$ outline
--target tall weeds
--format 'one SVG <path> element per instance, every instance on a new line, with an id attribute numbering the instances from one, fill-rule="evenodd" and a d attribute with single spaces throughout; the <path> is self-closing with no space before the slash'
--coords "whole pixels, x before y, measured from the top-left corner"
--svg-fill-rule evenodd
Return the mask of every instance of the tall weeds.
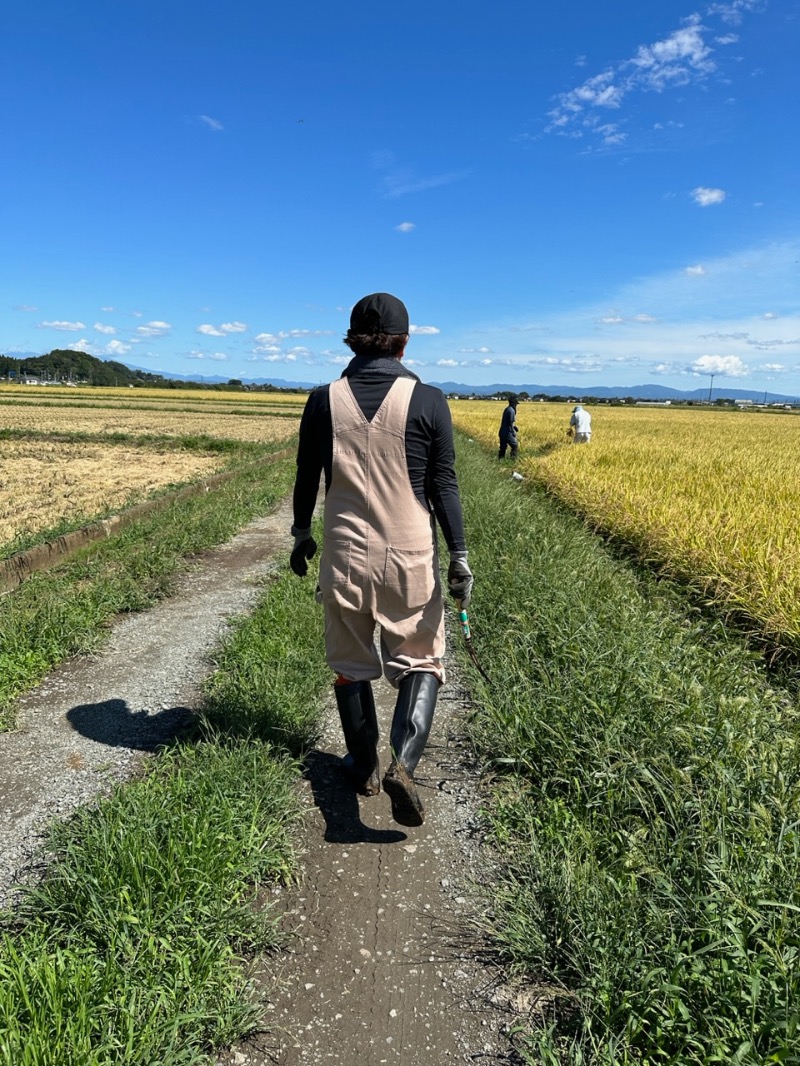
<path id="1" fill-rule="evenodd" d="M 499 776 L 495 800 L 488 813 L 508 864 L 508 877 L 496 895 L 493 931 L 515 969 L 547 988 L 548 1011 L 520 1037 L 531 1063 L 755 1063 L 800 1061 L 800 763 L 797 698 L 774 684 L 759 661 L 717 622 L 699 616 L 673 589 L 615 559 L 576 519 L 538 492 L 498 474 L 498 464 L 472 443 L 462 441 L 461 483 L 466 503 L 470 550 L 477 578 L 472 611 L 475 639 L 494 685 L 475 680 L 480 707 L 472 734 Z"/>

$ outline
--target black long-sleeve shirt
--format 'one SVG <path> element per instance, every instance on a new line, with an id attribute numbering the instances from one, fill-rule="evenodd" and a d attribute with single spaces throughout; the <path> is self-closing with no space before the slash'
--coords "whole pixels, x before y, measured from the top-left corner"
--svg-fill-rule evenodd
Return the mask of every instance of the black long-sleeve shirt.
<path id="1" fill-rule="evenodd" d="M 450 411 L 444 396 L 439 389 L 417 381 L 410 402 L 405 435 L 405 446 L 410 481 L 414 494 L 427 509 L 435 513 L 448 547 L 452 551 L 466 550 L 462 511 L 454 467 L 455 459 Z M 328 385 L 316 389 L 310 394 L 301 421 L 293 502 L 295 527 L 302 530 L 310 527 L 321 475 L 324 470 L 326 492 L 332 482 L 333 436 Z M 398 362 L 383 359 L 371 366 L 355 358 L 344 372 L 365 419 L 372 420 L 397 376 L 414 376 Z"/>

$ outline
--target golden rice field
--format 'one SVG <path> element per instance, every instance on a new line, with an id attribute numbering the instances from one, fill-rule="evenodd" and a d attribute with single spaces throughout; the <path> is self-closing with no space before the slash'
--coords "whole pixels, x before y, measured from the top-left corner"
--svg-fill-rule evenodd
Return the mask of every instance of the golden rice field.
<path id="1" fill-rule="evenodd" d="M 593 436 L 590 445 L 572 445 L 565 436 L 572 404 L 524 403 L 517 410 L 521 452 L 515 469 L 561 498 L 595 526 L 632 544 L 643 557 L 711 595 L 727 609 L 747 614 L 771 639 L 799 644 L 800 628 L 800 416 L 770 412 L 691 408 L 614 407 L 586 405 L 593 417 Z M 452 401 L 454 423 L 471 437 L 495 449 L 503 402 Z"/>
<path id="2" fill-rule="evenodd" d="M 192 480 L 214 472 L 223 464 L 220 456 L 206 456 L 180 451 L 136 448 L 113 444 L 14 439 L 0 442 L 0 545 L 8 544 L 15 538 L 53 528 L 63 521 L 74 522 L 82 517 L 105 513 L 168 485 Z"/>
<path id="3" fill-rule="evenodd" d="M 162 435 L 174 437 L 205 435 L 228 440 L 268 443 L 289 440 L 295 435 L 306 396 L 290 394 L 276 404 L 274 394 L 202 392 L 190 390 L 116 389 L 81 389 L 7 386 L 0 389 L 0 429 L 27 429 L 48 433 L 72 432 L 93 434 L 122 433 L 133 435 Z M 285 416 L 296 413 L 297 419 Z"/>

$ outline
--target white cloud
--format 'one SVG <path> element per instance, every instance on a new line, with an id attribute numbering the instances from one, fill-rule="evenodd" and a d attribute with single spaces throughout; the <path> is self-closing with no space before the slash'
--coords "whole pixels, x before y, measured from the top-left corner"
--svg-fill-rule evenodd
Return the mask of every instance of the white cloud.
<path id="1" fill-rule="evenodd" d="M 775 373 L 784 373 L 788 369 L 783 364 L 777 363 L 769 363 L 761 365 L 760 369 L 764 371 Z"/>
<path id="2" fill-rule="evenodd" d="M 633 321 L 640 323 L 647 324 L 653 323 L 658 320 L 653 316 L 645 313 L 641 313 L 633 316 Z"/>
<path id="3" fill-rule="evenodd" d="M 282 350 L 279 345 L 271 344 L 264 344 L 262 345 L 258 345 L 252 349 L 254 353 L 261 354 L 279 354 Z"/>
<path id="4" fill-rule="evenodd" d="M 774 313 L 770 312 L 765 312 L 762 317 L 766 320 L 771 320 L 776 318 L 777 317 Z"/>
<path id="5" fill-rule="evenodd" d="M 401 223 L 395 227 L 396 231 L 403 233 L 407 233 L 411 232 L 416 228 L 416 224 L 411 222 L 406 221 Z"/>
<path id="6" fill-rule="evenodd" d="M 218 120 L 210 116 L 202 114 L 198 116 L 199 120 L 209 128 L 214 131 L 220 131 L 224 129 L 223 124 Z"/>
<path id="7" fill-rule="evenodd" d="M 117 340 L 112 340 L 105 347 L 105 352 L 110 355 L 121 356 L 127 354 L 131 349 L 131 345 L 122 342 Z"/>
<path id="8" fill-rule="evenodd" d="M 198 360 L 201 361 L 205 360 L 220 361 L 227 361 L 229 357 L 225 352 L 205 352 L 197 350 L 190 350 L 183 358 Z"/>
<path id="9" fill-rule="evenodd" d="M 203 335 L 218 337 L 222 337 L 226 335 L 222 330 L 210 324 L 202 324 L 196 328 L 196 332 Z"/>
<path id="10" fill-rule="evenodd" d="M 617 123 L 611 126 L 601 120 L 601 115 L 610 110 L 619 112 L 628 97 L 633 93 L 652 92 L 662 93 L 688 85 L 701 84 L 718 70 L 708 38 L 721 47 L 734 43 L 735 34 L 714 35 L 714 30 L 703 22 L 700 15 L 696 13 L 684 19 L 682 25 L 666 36 L 650 44 L 639 46 L 631 57 L 612 64 L 604 70 L 590 77 L 574 88 L 555 96 L 556 105 L 548 114 L 549 123 L 544 131 L 577 138 L 588 136 L 600 139 L 606 147 L 624 142 L 626 134 Z M 712 16 L 720 16 L 724 22 L 738 22 L 745 11 L 756 10 L 756 0 L 733 0 L 732 3 L 713 4 L 706 11 Z"/>
<path id="11" fill-rule="evenodd" d="M 731 33 L 715 37 L 715 43 L 724 46 L 730 45 L 738 42 L 739 38 L 737 34 Z"/>
<path id="12" fill-rule="evenodd" d="M 649 46 L 641 46 L 631 63 L 640 71 L 642 87 L 660 91 L 669 85 L 683 85 L 691 81 L 693 76 L 702 77 L 715 69 L 715 65 L 710 59 L 711 50 L 702 39 L 704 28 L 693 15 L 683 27 L 675 31 L 668 37 Z"/>
<path id="13" fill-rule="evenodd" d="M 410 323 L 409 329 L 409 333 L 415 335 L 435 335 L 441 332 L 439 328 L 434 326 L 418 326 Z"/>
<path id="14" fill-rule="evenodd" d="M 247 329 L 247 325 L 237 321 L 238 322 L 226 323 L 222 323 L 220 326 L 220 330 L 227 334 L 245 332 Z"/>
<path id="15" fill-rule="evenodd" d="M 762 0 L 731 0 L 731 2 L 725 3 L 713 3 L 707 7 L 706 11 L 709 16 L 719 15 L 724 22 L 735 24 L 741 23 L 743 14 L 752 11 L 757 11 Z"/>
<path id="16" fill-rule="evenodd" d="M 604 316 L 598 320 L 603 324 L 615 325 L 623 323 L 624 319 L 620 316 Z"/>
<path id="17" fill-rule="evenodd" d="M 113 313 L 115 310 L 115 308 L 111 306 L 105 306 L 100 308 L 101 311 L 105 313 Z"/>
<path id="18" fill-rule="evenodd" d="M 156 320 L 150 322 L 143 326 L 139 326 L 136 331 L 139 336 L 150 338 L 163 336 L 167 334 L 171 328 L 170 324 L 165 322 Z"/>
<path id="19" fill-rule="evenodd" d="M 477 322 L 472 329 L 447 330 L 448 350 L 436 349 L 431 360 L 485 344 L 496 354 L 494 366 L 508 365 L 510 382 L 559 384 L 559 372 L 579 375 L 605 385 L 645 384 L 654 373 L 678 387 L 695 374 L 692 363 L 709 355 L 724 359 L 732 356 L 739 363 L 715 364 L 759 384 L 757 358 L 781 363 L 789 368 L 780 378 L 787 392 L 800 396 L 800 313 L 797 309 L 797 262 L 800 257 L 800 239 L 743 248 L 737 253 L 706 261 L 700 279 L 680 267 L 645 277 L 606 292 L 599 304 L 571 305 L 526 321 Z M 478 361 L 465 364 L 465 382 L 481 381 Z M 643 307 L 656 320 L 643 327 L 633 317 Z M 624 325 L 597 325 L 603 317 L 624 317 Z M 764 319 L 765 306 L 775 318 Z M 470 360 L 469 351 L 458 357 Z M 541 376 L 529 376 L 539 368 Z"/>
<path id="20" fill-rule="evenodd" d="M 444 367 L 455 367 L 459 365 L 457 360 L 451 359 L 442 359 L 437 361 L 436 365 Z"/>
<path id="21" fill-rule="evenodd" d="M 261 344 L 276 345 L 281 341 L 289 339 L 296 339 L 310 337 L 332 336 L 335 331 L 325 330 L 293 329 L 291 330 L 283 330 L 276 333 L 271 333 L 265 332 L 259 333 L 253 338 L 256 342 Z"/>
<path id="22" fill-rule="evenodd" d="M 706 272 L 702 264 L 698 264 L 689 266 L 684 269 L 684 273 L 689 276 L 704 276 Z"/>
<path id="23" fill-rule="evenodd" d="M 18 311 L 25 312 L 35 312 L 39 310 L 38 306 L 28 305 L 17 305 L 14 309 Z"/>
<path id="24" fill-rule="evenodd" d="M 718 374 L 731 377 L 743 377 L 749 375 L 749 369 L 738 356 L 703 355 L 694 361 L 690 367 L 691 372 L 696 375 Z"/>
<path id="25" fill-rule="evenodd" d="M 79 321 L 71 322 L 69 321 L 58 320 L 54 321 L 44 321 L 39 324 L 39 328 L 50 328 L 65 331 L 81 331 L 87 328 L 85 324 Z"/>
<path id="26" fill-rule="evenodd" d="M 112 326 L 96 322 L 93 328 L 98 332 L 103 334 L 112 335 L 116 334 L 116 328 Z"/>
<path id="27" fill-rule="evenodd" d="M 691 195 L 695 203 L 702 207 L 705 207 L 722 203 L 726 197 L 726 193 L 723 189 L 704 187 L 700 186 L 692 190 Z"/>
<path id="28" fill-rule="evenodd" d="M 95 354 L 95 350 L 89 339 L 84 338 L 76 342 L 67 346 L 67 350 L 82 352 L 89 354 Z"/>
<path id="29" fill-rule="evenodd" d="M 394 153 L 387 151 L 373 153 L 372 161 L 374 168 L 382 172 L 382 182 L 385 198 L 397 198 L 401 196 L 447 185 L 460 180 L 467 176 L 467 171 L 448 172 L 428 177 L 419 177 L 411 168 L 398 164 Z"/>
<path id="30" fill-rule="evenodd" d="M 492 349 L 486 346 L 481 346 L 476 348 L 464 348 L 458 349 L 459 354 L 491 354 Z"/>

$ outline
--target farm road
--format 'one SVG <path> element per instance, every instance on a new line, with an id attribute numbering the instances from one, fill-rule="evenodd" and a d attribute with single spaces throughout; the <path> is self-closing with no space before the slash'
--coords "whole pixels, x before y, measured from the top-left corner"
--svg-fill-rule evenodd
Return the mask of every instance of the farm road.
<path id="1" fill-rule="evenodd" d="M 386 795 L 360 800 L 344 787 L 337 755 L 344 751 L 332 699 L 322 744 L 309 758 L 303 790 L 307 813 L 303 826 L 304 874 L 301 884 L 275 893 L 289 939 L 286 954 L 268 958 L 254 978 L 268 996 L 267 1028 L 220 1057 L 220 1066 L 277 1063 L 292 1066 L 327 1062 L 368 1066 L 413 1061 L 416 1066 L 444 1063 L 511 1063 L 505 1029 L 514 1019 L 511 994 L 482 960 L 469 924 L 477 908 L 471 884 L 487 876 L 477 830 L 477 778 L 455 733 L 467 696 L 454 677 L 442 694 L 428 750 L 419 769 L 428 818 L 420 829 L 401 828 L 392 821 Z M 174 595 L 148 611 L 121 619 L 99 654 L 65 663 L 19 702 L 18 730 L 0 737 L 0 903 L 9 904 L 19 883 L 41 872 L 40 850 L 46 826 L 133 775 L 142 763 L 200 704 L 200 686 L 211 670 L 210 656 L 229 620 L 254 604 L 260 579 L 275 568 L 274 555 L 286 549 L 291 516 L 288 500 L 275 512 L 252 523 L 228 544 L 209 552 L 177 581 Z M 385 758 L 394 693 L 382 682 L 376 691 Z"/>

